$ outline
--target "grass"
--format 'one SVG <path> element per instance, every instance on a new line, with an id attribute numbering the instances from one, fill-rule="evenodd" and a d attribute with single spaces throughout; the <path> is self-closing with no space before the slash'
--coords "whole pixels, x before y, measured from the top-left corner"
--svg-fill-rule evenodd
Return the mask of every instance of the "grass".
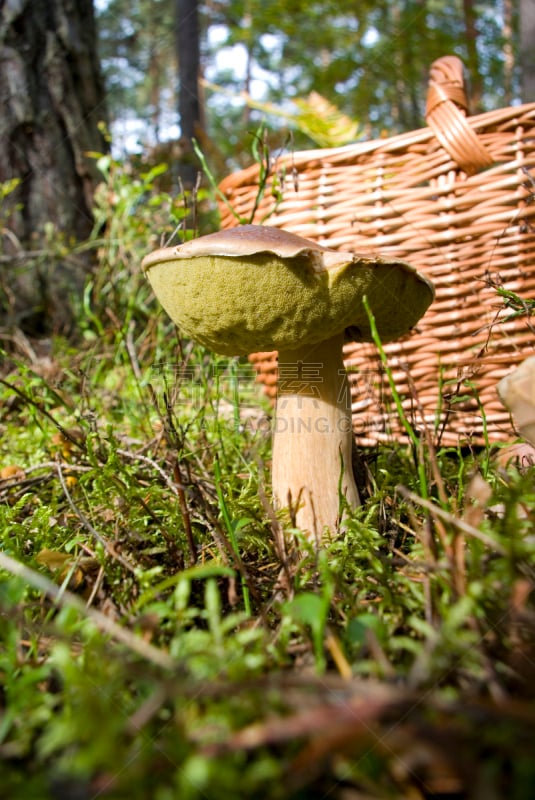
<path id="1" fill-rule="evenodd" d="M 151 296 L 138 268 L 156 223 L 167 236 L 180 220 L 181 211 L 161 195 L 142 211 L 155 175 L 142 176 L 132 190 L 116 164 L 102 163 L 107 182 L 117 191 L 98 194 L 97 220 L 110 220 L 104 235 L 90 244 L 99 248 L 99 267 L 80 305 L 78 343 L 52 339 L 45 353 L 19 335 L 6 339 L 0 387 L 0 773 L 5 796 L 11 800 L 91 798 L 142 800 L 260 798 L 355 800 L 393 798 L 532 798 L 535 779 L 533 758 L 535 665 L 533 589 L 535 558 L 533 469 L 500 466 L 491 447 L 472 452 L 393 443 L 366 453 L 366 502 L 352 514 L 346 535 L 284 570 L 281 561 L 281 524 L 269 506 L 269 411 L 246 363 L 217 358 L 180 337 Z"/>

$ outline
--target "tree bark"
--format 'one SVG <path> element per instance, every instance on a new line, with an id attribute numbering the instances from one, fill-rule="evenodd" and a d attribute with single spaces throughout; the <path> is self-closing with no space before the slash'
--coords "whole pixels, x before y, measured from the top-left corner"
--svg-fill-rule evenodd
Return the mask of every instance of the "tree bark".
<path id="1" fill-rule="evenodd" d="M 535 0 L 521 0 L 520 5 L 520 51 L 521 73 L 521 83 L 522 101 L 526 103 L 535 101 Z"/>
<path id="2" fill-rule="evenodd" d="M 470 113 L 474 114 L 482 111 L 482 105 L 483 83 L 480 69 L 478 51 L 477 46 L 478 32 L 476 23 L 477 15 L 473 0 L 463 0 L 463 7 L 467 56 L 466 61 L 471 89 L 470 106 Z"/>
<path id="3" fill-rule="evenodd" d="M 181 133 L 185 156 L 180 166 L 180 175 L 185 185 L 190 188 L 195 183 L 198 170 L 197 161 L 193 154 L 192 143 L 193 138 L 202 139 L 202 133 L 201 106 L 199 88 L 200 58 L 200 40 L 198 0 L 176 0 L 176 42 L 178 58 L 179 86 L 179 112 Z"/>
<path id="4" fill-rule="evenodd" d="M 503 26 L 502 30 L 503 42 L 503 62 L 504 78 L 503 85 L 504 93 L 503 97 L 504 105 L 511 105 L 513 98 L 513 87 L 515 67 L 514 42 L 513 26 L 514 14 L 513 0 L 504 0 L 503 5 Z"/>
<path id="5" fill-rule="evenodd" d="M 65 258 L 50 252 L 44 257 L 24 256 L 27 251 L 45 252 L 51 236 L 63 235 L 68 246 L 86 238 L 92 227 L 92 193 L 97 177 L 93 161 L 86 156 L 87 151 L 105 152 L 107 144 L 98 124 L 105 119 L 104 94 L 97 54 L 97 39 L 92 0 L 0 0 L 0 183 L 13 179 L 19 179 L 18 187 L 4 200 L 0 213 L 0 228 L 3 253 L 0 262 L 0 324 L 19 326 L 35 335 L 68 330 L 72 320 L 72 304 L 68 299 L 81 292 L 89 265 L 87 260 Z"/>

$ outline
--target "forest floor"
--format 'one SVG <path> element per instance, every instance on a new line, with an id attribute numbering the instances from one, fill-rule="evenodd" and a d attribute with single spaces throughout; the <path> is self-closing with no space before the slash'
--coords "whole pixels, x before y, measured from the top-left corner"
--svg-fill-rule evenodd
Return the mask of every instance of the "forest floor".
<path id="1" fill-rule="evenodd" d="M 246 362 L 218 358 L 182 339 L 155 303 L 139 269 L 155 213 L 131 215 L 146 185 L 109 209 L 106 238 L 96 241 L 100 266 L 80 306 L 76 343 L 57 337 L 36 344 L 19 333 L 6 333 L 0 382 L 0 774 L 4 796 L 10 800 L 111 798 L 115 800 L 210 800 L 328 798 L 335 800 L 409 799 L 530 800 L 535 794 L 535 681 L 535 487 L 533 465 L 515 461 L 504 466 L 500 445 L 460 449 L 392 442 L 363 452 L 363 506 L 351 512 L 345 533 L 316 552 L 271 509 L 269 479 L 271 410 Z M 300 558 L 284 564 L 280 540 L 300 541 Z"/>

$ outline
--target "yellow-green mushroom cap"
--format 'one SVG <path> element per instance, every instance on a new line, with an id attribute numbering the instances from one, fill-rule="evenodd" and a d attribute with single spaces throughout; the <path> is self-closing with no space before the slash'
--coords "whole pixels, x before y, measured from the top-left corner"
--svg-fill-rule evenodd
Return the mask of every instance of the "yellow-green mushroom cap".
<path id="1" fill-rule="evenodd" d="M 423 315 L 434 298 L 434 290 L 430 281 L 405 262 L 382 256 L 360 255 L 328 249 L 301 237 L 269 226 L 245 225 L 204 236 L 178 246 L 159 249 L 145 257 L 142 263 L 156 296 L 170 317 L 187 336 L 224 355 L 243 355 L 262 350 L 290 350 L 325 340 L 345 330 L 352 341 L 371 341 L 371 331 L 362 298 L 366 295 L 382 341 L 394 340 L 408 331 Z"/>

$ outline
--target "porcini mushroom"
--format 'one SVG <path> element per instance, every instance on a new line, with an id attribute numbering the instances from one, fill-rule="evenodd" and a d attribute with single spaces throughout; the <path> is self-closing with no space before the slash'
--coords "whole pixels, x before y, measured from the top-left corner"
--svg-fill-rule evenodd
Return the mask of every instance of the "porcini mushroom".
<path id="1" fill-rule="evenodd" d="M 328 249 L 311 241 L 273 227 L 246 225 L 197 238 L 179 246 L 160 249 L 148 255 L 142 263 L 155 294 L 169 315 L 185 334 L 222 355 L 244 355 L 257 350 L 279 350 L 279 381 L 273 438 L 272 479 L 275 508 L 291 508 L 297 526 L 318 543 L 327 527 L 334 535 L 341 521 L 341 494 L 351 508 L 360 503 L 352 471 L 352 428 L 350 394 L 341 354 L 346 333 L 355 341 L 371 341 L 371 330 L 362 299 L 366 296 L 382 340 L 394 340 L 406 332 L 422 317 L 434 296 L 432 284 L 408 264 L 394 258 L 358 255 Z"/>

